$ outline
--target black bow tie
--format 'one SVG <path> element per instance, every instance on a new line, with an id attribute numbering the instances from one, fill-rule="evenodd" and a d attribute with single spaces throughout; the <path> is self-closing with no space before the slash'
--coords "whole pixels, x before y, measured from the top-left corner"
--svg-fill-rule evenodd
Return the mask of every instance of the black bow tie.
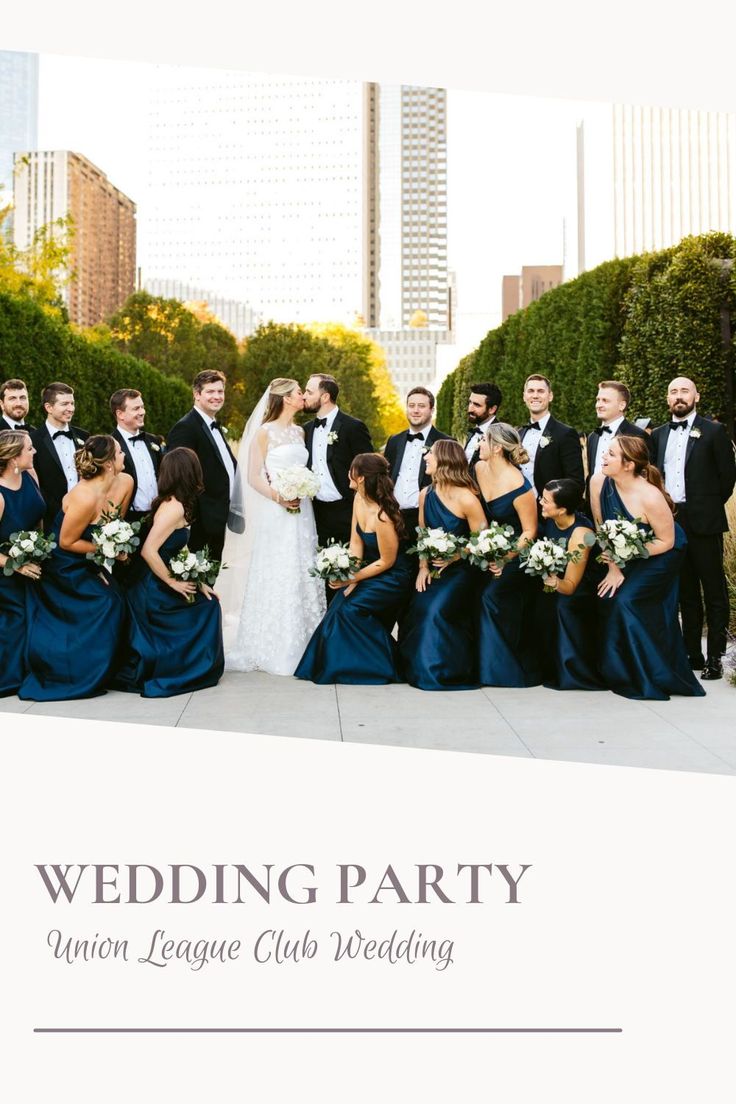
<path id="1" fill-rule="evenodd" d="M 315 428 L 326 427 L 327 421 L 327 417 L 323 418 L 315 418 Z"/>
<path id="2" fill-rule="evenodd" d="M 422 433 L 407 433 L 407 443 L 410 443 L 414 441 L 419 440 L 423 441 L 424 437 Z"/>
<path id="3" fill-rule="evenodd" d="M 26 424 L 23 422 L 19 422 L 21 423 L 16 423 L 16 424 L 13 428 L 16 430 L 26 429 Z"/>
<path id="4" fill-rule="evenodd" d="M 218 421 L 214 420 L 210 423 L 210 428 L 214 431 L 215 429 L 219 430 L 221 429 L 221 425 Z"/>
<path id="5" fill-rule="evenodd" d="M 612 433 L 611 427 L 607 426 L 601 426 L 594 429 L 594 433 L 600 436 L 604 433 Z"/>
<path id="6" fill-rule="evenodd" d="M 143 432 L 133 436 L 128 439 L 128 444 L 132 444 L 136 443 L 140 441 L 144 441 L 144 436 Z"/>
<path id="7" fill-rule="evenodd" d="M 65 437 L 71 439 L 72 436 L 70 430 L 60 430 L 53 433 L 52 440 L 55 440 L 60 437 Z"/>
<path id="8" fill-rule="evenodd" d="M 669 421 L 669 430 L 688 429 L 688 421 L 686 420 L 681 422 L 675 421 Z"/>
<path id="9" fill-rule="evenodd" d="M 536 430 L 541 432 L 541 427 L 539 423 L 528 423 L 520 427 L 524 430 Z"/>

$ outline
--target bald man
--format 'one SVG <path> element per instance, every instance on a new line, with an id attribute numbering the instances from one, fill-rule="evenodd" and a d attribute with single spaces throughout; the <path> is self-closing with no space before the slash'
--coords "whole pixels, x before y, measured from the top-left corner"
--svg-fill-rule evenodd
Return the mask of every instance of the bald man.
<path id="1" fill-rule="evenodd" d="M 723 533 L 729 529 L 724 505 L 732 494 L 736 477 L 736 465 L 733 446 L 723 425 L 701 417 L 695 407 L 700 398 L 694 381 L 679 376 L 669 384 L 667 398 L 671 421 L 653 431 L 652 440 L 656 464 L 664 475 L 666 488 L 676 505 L 676 519 L 685 531 L 688 542 L 680 573 L 680 606 L 684 639 L 693 669 L 702 671 L 702 680 L 722 678 L 722 658 L 725 652 L 729 619 L 729 599 L 723 563 Z M 702 654 L 703 606 L 707 623 L 707 656 Z"/>

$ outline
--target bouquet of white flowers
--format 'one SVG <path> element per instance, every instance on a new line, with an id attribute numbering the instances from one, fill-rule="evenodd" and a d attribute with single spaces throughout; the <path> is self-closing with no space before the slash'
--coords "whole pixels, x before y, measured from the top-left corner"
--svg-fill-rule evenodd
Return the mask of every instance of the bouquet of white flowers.
<path id="1" fill-rule="evenodd" d="M 355 571 L 359 569 L 362 561 L 357 557 L 351 555 L 348 544 L 331 541 L 325 546 L 317 549 L 314 565 L 309 570 L 309 574 L 329 582 L 336 581 L 348 581 Z"/>
<path id="2" fill-rule="evenodd" d="M 122 518 L 119 508 L 111 505 L 111 511 L 101 513 L 100 522 L 92 528 L 91 539 L 96 547 L 95 552 L 87 553 L 86 557 L 98 566 L 110 571 L 120 554 L 132 554 L 141 541 L 138 535 L 142 522 L 128 522 Z"/>
<path id="3" fill-rule="evenodd" d="M 602 522 L 598 527 L 594 535 L 586 534 L 586 543 L 590 545 L 597 542 L 602 553 L 597 557 L 598 562 L 611 562 L 622 568 L 636 558 L 649 558 L 649 552 L 646 545 L 655 539 L 653 530 L 640 528 L 641 519 L 630 520 L 620 517 Z"/>
<path id="4" fill-rule="evenodd" d="M 520 550 L 519 557 L 523 564 L 523 571 L 531 576 L 542 577 L 548 575 L 562 576 L 569 562 L 577 562 L 581 556 L 580 549 L 568 550 L 563 539 L 539 538 Z M 548 593 L 554 592 L 555 588 L 544 585 L 544 591 Z"/>
<path id="5" fill-rule="evenodd" d="M 416 544 L 407 549 L 408 553 L 416 554 L 427 561 L 441 560 L 448 562 L 454 559 L 460 551 L 465 538 L 449 532 L 439 527 L 432 528 L 416 526 L 417 538 Z M 430 574 L 432 578 L 438 578 L 443 569 L 430 568 Z"/>
<path id="6" fill-rule="evenodd" d="M 488 571 L 491 566 L 501 564 L 509 554 L 515 552 L 517 548 L 517 540 L 513 527 L 495 522 L 491 522 L 487 528 L 470 534 L 461 551 L 462 557 L 483 571 Z"/>
<path id="7" fill-rule="evenodd" d="M 49 558 L 53 549 L 57 547 L 56 543 L 51 537 L 47 537 L 39 530 L 14 532 L 10 536 L 9 543 L 3 545 L 1 549 L 8 557 L 3 567 L 3 575 L 8 576 L 13 574 L 17 569 L 30 562 L 39 563 Z"/>
<path id="8" fill-rule="evenodd" d="M 169 573 L 171 577 L 181 581 L 193 581 L 199 586 L 203 583 L 209 586 L 213 586 L 220 570 L 224 570 L 226 565 L 211 558 L 207 547 L 192 553 L 186 546 L 169 560 Z M 195 594 L 185 595 L 187 601 L 191 603 L 195 601 Z"/>
<path id="9" fill-rule="evenodd" d="M 292 465 L 275 472 L 272 483 L 280 496 L 286 501 L 291 501 L 308 497 L 312 498 L 317 494 L 320 484 L 318 476 L 304 465 Z M 287 507 L 289 513 L 300 514 L 300 506 L 295 507 Z"/>

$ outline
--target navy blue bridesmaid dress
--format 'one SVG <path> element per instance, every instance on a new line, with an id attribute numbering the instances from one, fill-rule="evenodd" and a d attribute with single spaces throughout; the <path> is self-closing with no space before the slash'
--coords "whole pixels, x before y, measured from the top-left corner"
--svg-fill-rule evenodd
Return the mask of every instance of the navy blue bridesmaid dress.
<path id="1" fill-rule="evenodd" d="M 120 661 L 125 621 L 125 602 L 117 583 L 110 574 L 87 559 L 84 553 L 63 550 L 58 541 L 64 515 L 60 510 L 52 528 L 57 546 L 43 566 L 42 580 L 29 592 L 28 633 L 24 659 L 27 672 L 17 695 L 24 700 L 43 701 L 71 700 L 96 696 L 104 693 Z M 88 525 L 78 539 L 90 541 L 93 525 Z"/>
<path id="2" fill-rule="evenodd" d="M 645 559 L 636 559 L 624 568 L 625 581 L 612 598 L 599 599 L 599 605 L 603 619 L 600 664 L 600 673 L 606 685 L 616 693 L 629 698 L 647 700 L 668 700 L 670 695 L 703 696 L 706 692 L 695 677 L 690 667 L 678 618 L 679 572 L 687 541 L 683 529 L 675 522 L 675 544 L 668 552 Z M 603 480 L 600 500 L 603 520 L 622 518 L 634 520 L 622 500 L 613 481 L 608 477 Z"/>
<path id="3" fill-rule="evenodd" d="M 295 677 L 321 684 L 339 684 L 376 685 L 401 681 L 397 663 L 396 644 L 390 634 L 411 596 L 416 567 L 401 547 L 391 568 L 378 575 L 360 581 L 352 592 L 346 596 L 344 589 L 337 592 L 324 617 L 312 636 L 295 672 Z M 364 561 L 369 564 L 379 558 L 377 534 L 363 532 L 358 525 L 357 530 L 364 544 Z"/>
<path id="4" fill-rule="evenodd" d="M 221 606 L 216 598 L 208 599 L 198 591 L 192 603 L 188 603 L 146 566 L 144 578 L 127 592 L 129 623 L 126 663 L 117 674 L 114 685 L 116 689 L 139 693 L 146 698 L 163 698 L 215 686 L 223 675 L 224 665 Z M 165 564 L 188 544 L 190 529 L 183 526 L 169 535 L 159 549 L 159 555 Z"/>
<path id="5" fill-rule="evenodd" d="M 480 683 L 485 686 L 514 687 L 527 687 L 541 684 L 542 678 L 534 644 L 532 624 L 532 605 L 534 594 L 532 582 L 521 569 L 520 561 L 517 557 L 505 563 L 501 576 L 486 575 L 480 598 L 478 641 Z M 517 537 L 521 532 L 521 522 L 514 506 L 515 499 L 532 488 L 525 477 L 521 486 L 483 504 L 488 521 L 512 526 Z"/>
<path id="6" fill-rule="evenodd" d="M 597 547 L 590 550 L 582 579 L 573 594 L 543 593 L 542 580 L 535 580 L 539 585 L 537 599 L 535 633 L 546 687 L 563 690 L 605 690 L 597 669 L 599 626 L 599 601 L 596 586 L 605 573 L 605 568 L 596 561 Z M 594 524 L 584 513 L 576 513 L 574 521 L 567 529 L 561 530 L 550 517 L 540 523 L 539 536 L 564 542 L 565 549 L 575 529 L 582 527 L 594 532 Z"/>
<path id="7" fill-rule="evenodd" d="M 16 695 L 23 678 L 23 653 L 27 621 L 27 589 L 39 586 L 39 582 L 32 580 L 17 573 L 7 576 L 0 571 L 0 696 Z M 21 485 L 17 492 L 0 486 L 0 494 L 4 500 L 4 511 L 0 523 L 0 546 L 9 544 L 11 534 L 21 531 L 39 530 L 47 506 L 34 478 L 25 470 L 21 475 Z"/>
<path id="8" fill-rule="evenodd" d="M 478 572 L 465 561 L 457 561 L 443 570 L 439 578 L 433 580 L 424 592 L 413 591 L 406 615 L 400 623 L 399 638 L 399 651 L 403 678 L 412 685 L 423 690 L 460 690 L 478 688 L 475 630 L 478 583 Z M 429 487 L 424 504 L 425 527 L 439 527 L 456 534 L 470 535 L 467 521 L 451 512 L 440 500 L 434 489 Z"/>

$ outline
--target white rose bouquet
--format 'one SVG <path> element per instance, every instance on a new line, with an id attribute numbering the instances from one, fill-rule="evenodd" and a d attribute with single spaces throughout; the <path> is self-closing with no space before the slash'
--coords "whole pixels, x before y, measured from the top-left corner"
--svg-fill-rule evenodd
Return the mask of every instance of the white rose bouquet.
<path id="1" fill-rule="evenodd" d="M 488 571 L 492 565 L 500 565 L 506 558 L 510 554 L 517 550 L 517 539 L 513 527 L 495 522 L 491 522 L 487 528 L 470 534 L 461 551 L 462 557 L 483 571 Z"/>
<path id="2" fill-rule="evenodd" d="M 25 564 L 30 563 L 40 563 L 49 558 L 53 549 L 57 547 L 56 542 L 50 537 L 46 537 L 40 530 L 14 532 L 10 536 L 9 542 L 0 548 L 8 557 L 3 567 L 3 574 L 8 577 Z"/>
<path id="3" fill-rule="evenodd" d="M 186 582 L 190 581 L 194 582 L 199 586 L 203 583 L 210 587 L 214 586 L 219 571 L 225 569 L 225 565 L 211 558 L 207 547 L 192 553 L 186 546 L 169 561 L 169 573 L 171 577 L 177 580 Z M 188 603 L 195 602 L 195 594 L 184 595 Z"/>
<path id="4" fill-rule="evenodd" d="M 102 513 L 99 523 L 92 528 L 91 539 L 96 547 L 96 551 L 86 554 L 86 558 L 109 572 L 120 554 L 131 555 L 141 542 L 138 534 L 142 522 L 127 522 L 121 515 L 119 507 L 114 507 L 110 510 Z"/>
<path id="5" fill-rule="evenodd" d="M 581 556 L 580 549 L 571 550 L 567 548 L 563 539 L 539 538 L 520 550 L 519 555 L 525 573 L 533 577 L 556 576 L 564 575 L 568 562 L 578 562 Z M 543 590 L 548 593 L 553 593 L 556 588 L 545 585 Z"/>
<path id="6" fill-rule="evenodd" d="M 649 558 L 649 552 L 646 545 L 655 539 L 652 529 L 641 529 L 639 523 L 641 519 L 630 520 L 619 517 L 602 522 L 594 534 L 586 534 L 586 543 L 590 545 L 597 542 L 602 552 L 597 558 L 599 562 L 611 562 L 622 568 L 636 558 Z"/>
<path id="7" fill-rule="evenodd" d="M 278 470 L 273 477 L 272 484 L 282 498 L 286 501 L 291 501 L 308 497 L 312 498 L 317 494 L 320 484 L 318 476 L 304 465 L 294 465 Z M 295 507 L 287 507 L 288 512 L 295 514 L 300 513 L 300 506 Z"/>
<path id="8" fill-rule="evenodd" d="M 416 526 L 417 538 L 416 544 L 407 549 L 407 553 L 416 554 L 421 558 L 430 561 L 440 560 L 445 562 L 444 567 L 461 552 L 462 545 L 466 539 L 455 534 L 450 533 L 439 527 L 432 528 Z M 432 567 L 429 574 L 433 578 L 439 578 L 443 568 L 436 568 Z"/>
<path id="9" fill-rule="evenodd" d="M 328 582 L 349 581 L 354 573 L 361 567 L 362 561 L 357 557 L 351 555 L 347 544 L 331 541 L 326 546 L 318 548 L 313 566 L 309 570 L 309 574 L 322 579 Z"/>

